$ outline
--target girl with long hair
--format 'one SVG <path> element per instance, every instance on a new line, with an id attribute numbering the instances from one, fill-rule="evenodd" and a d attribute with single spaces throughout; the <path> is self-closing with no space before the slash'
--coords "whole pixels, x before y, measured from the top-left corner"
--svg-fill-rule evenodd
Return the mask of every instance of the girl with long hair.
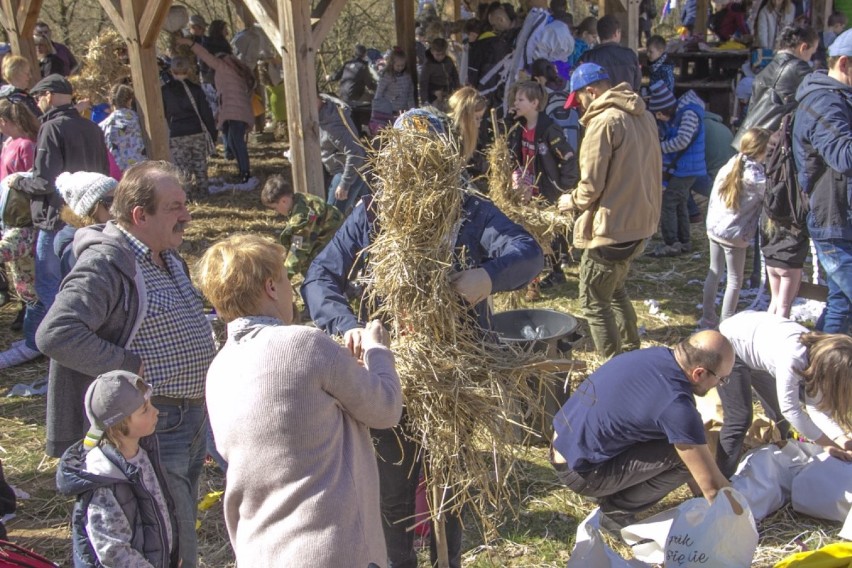
<path id="1" fill-rule="evenodd" d="M 455 91 L 449 98 L 449 113 L 456 131 L 461 140 L 462 156 L 468 164 L 474 156 L 477 148 L 481 123 L 488 106 L 487 100 L 472 87 L 466 86 Z"/>
<path id="2" fill-rule="evenodd" d="M 744 270 L 747 247 L 756 231 L 766 185 L 766 179 L 762 163 L 771 132 L 762 128 L 751 128 L 742 138 L 739 153 L 732 157 L 718 173 L 708 203 L 707 223 L 710 257 L 710 267 L 704 284 L 703 301 L 703 314 L 698 326 L 705 328 L 715 328 L 719 322 L 714 303 L 722 269 L 727 270 L 727 282 L 722 308 L 721 320 L 731 317 L 736 311 Z"/>

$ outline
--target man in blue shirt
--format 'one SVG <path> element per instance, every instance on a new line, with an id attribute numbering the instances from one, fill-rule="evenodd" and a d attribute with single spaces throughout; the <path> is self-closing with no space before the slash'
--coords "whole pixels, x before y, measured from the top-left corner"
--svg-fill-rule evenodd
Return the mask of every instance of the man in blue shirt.
<path id="1" fill-rule="evenodd" d="M 562 482 L 578 494 L 598 499 L 603 515 L 602 526 L 611 530 L 633 523 L 636 514 L 649 508 L 692 477 L 705 497 L 712 502 L 718 490 L 729 484 L 716 465 L 706 442 L 703 422 L 695 404 L 694 395 L 703 396 L 712 388 L 725 381 L 734 364 L 734 353 L 729 341 L 716 331 L 702 331 L 679 343 L 674 349 L 655 347 L 621 354 L 607 362 L 583 382 L 554 418 L 553 464 Z"/>

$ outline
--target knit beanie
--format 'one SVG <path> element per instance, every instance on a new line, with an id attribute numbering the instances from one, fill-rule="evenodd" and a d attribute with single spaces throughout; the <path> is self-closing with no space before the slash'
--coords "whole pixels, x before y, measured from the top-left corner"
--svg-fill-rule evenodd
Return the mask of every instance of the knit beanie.
<path id="1" fill-rule="evenodd" d="M 114 179 L 102 174 L 94 172 L 64 172 L 57 177 L 55 184 L 66 203 L 79 216 L 83 217 L 91 214 L 99 200 L 110 191 L 116 187 L 117 183 Z"/>
<path id="2" fill-rule="evenodd" d="M 663 81 L 657 81 L 649 86 L 648 110 L 653 113 L 666 110 L 676 105 L 677 100 L 672 92 L 668 88 Z"/>

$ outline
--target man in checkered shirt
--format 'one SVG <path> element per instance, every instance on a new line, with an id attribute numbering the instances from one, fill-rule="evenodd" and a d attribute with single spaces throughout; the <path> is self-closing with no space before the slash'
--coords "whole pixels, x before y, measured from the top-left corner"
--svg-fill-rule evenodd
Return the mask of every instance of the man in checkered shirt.
<path id="1" fill-rule="evenodd" d="M 148 161 L 128 169 L 116 190 L 111 210 L 116 221 L 81 229 L 75 234 L 74 251 L 78 259 L 37 332 L 37 345 L 50 359 L 47 419 L 47 453 L 57 458 L 73 443 L 83 438 L 88 427 L 83 411 L 83 396 L 93 378 L 108 371 L 120 369 L 137 373 L 153 386 L 152 402 L 160 411 L 155 437 L 175 504 L 182 568 L 196 567 L 197 547 L 195 528 L 198 481 L 205 455 L 207 417 L 204 396 L 205 373 L 216 352 L 210 326 L 204 315 L 201 297 L 191 283 L 186 265 L 174 250 L 182 243 L 184 230 L 190 218 L 178 169 L 165 162 Z"/>

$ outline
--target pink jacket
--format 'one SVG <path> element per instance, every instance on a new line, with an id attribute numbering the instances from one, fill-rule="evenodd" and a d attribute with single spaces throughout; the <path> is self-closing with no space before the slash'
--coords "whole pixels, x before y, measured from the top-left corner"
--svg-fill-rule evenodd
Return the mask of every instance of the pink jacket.
<path id="1" fill-rule="evenodd" d="M 234 120 L 246 123 L 250 130 L 254 123 L 254 118 L 251 101 L 252 92 L 248 88 L 241 76 L 229 65 L 221 59 L 211 54 L 197 42 L 192 47 L 193 52 L 206 64 L 215 71 L 215 87 L 219 97 L 219 105 L 216 117 L 217 127 L 221 129 L 225 121 Z"/>

